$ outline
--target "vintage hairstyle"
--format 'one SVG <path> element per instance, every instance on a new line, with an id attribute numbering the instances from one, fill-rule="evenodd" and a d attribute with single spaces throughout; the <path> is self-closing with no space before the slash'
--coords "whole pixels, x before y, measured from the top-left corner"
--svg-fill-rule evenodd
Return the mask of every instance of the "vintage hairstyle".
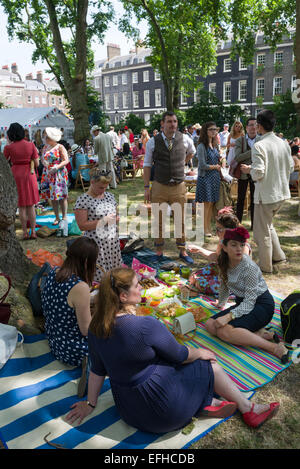
<path id="1" fill-rule="evenodd" d="M 257 123 L 261 125 L 264 129 L 265 131 L 269 132 L 273 130 L 276 122 L 276 119 L 274 114 L 273 111 L 269 110 L 263 110 L 257 114 Z"/>
<path id="2" fill-rule="evenodd" d="M 224 228 L 231 229 L 238 227 L 240 224 L 240 222 L 236 215 L 231 211 L 229 210 L 222 213 L 219 213 L 223 211 L 221 210 L 218 214 L 216 218 L 216 222 L 217 222 L 223 226 Z"/>
<path id="3" fill-rule="evenodd" d="M 90 170 L 90 178 L 92 183 L 92 181 L 97 182 L 101 182 L 105 184 L 109 184 L 111 181 L 110 171 L 101 170 L 99 167 L 95 167 Z"/>
<path id="4" fill-rule="evenodd" d="M 96 310 L 93 314 L 89 329 L 95 336 L 106 338 L 112 334 L 116 314 L 122 310 L 123 306 L 120 300 L 120 294 L 123 292 L 128 292 L 133 282 L 133 280 L 136 275 L 135 270 L 128 268 L 115 268 L 103 276 L 101 280 L 101 287 L 98 294 Z"/>
<path id="5" fill-rule="evenodd" d="M 233 124 L 230 131 L 230 134 L 232 138 L 237 138 L 241 136 L 245 135 L 245 134 L 242 122 L 236 120 Z M 236 132 L 235 128 L 236 124 L 240 124 L 240 128 L 241 128 L 240 132 Z"/>
<path id="6" fill-rule="evenodd" d="M 240 226 L 232 229 L 226 229 L 223 241 L 222 240 L 222 245 L 226 246 L 230 240 L 236 240 L 240 242 L 245 243 L 249 237 L 249 233 L 244 227 Z M 227 273 L 229 266 L 229 257 L 227 253 L 222 248 L 217 261 L 221 277 L 224 283 L 227 284 Z"/>
<path id="7" fill-rule="evenodd" d="M 201 129 L 199 138 L 198 143 L 198 144 L 203 143 L 206 148 L 208 147 L 209 143 L 208 135 L 207 130 L 208 128 L 213 127 L 211 126 L 217 127 L 215 122 L 211 121 L 210 121 L 203 124 Z M 216 134 L 212 141 L 213 147 L 217 147 L 218 143 L 217 138 L 217 132 Z"/>
<path id="8" fill-rule="evenodd" d="M 23 127 L 18 123 L 12 123 L 9 128 L 7 132 L 7 135 L 10 141 L 13 142 L 19 141 L 25 138 L 25 131 Z"/>
<path id="9" fill-rule="evenodd" d="M 90 238 L 82 236 L 74 241 L 73 243 L 68 246 L 64 263 L 56 274 L 56 278 L 57 282 L 65 282 L 73 273 L 91 286 L 96 269 L 96 264 L 99 250 L 95 241 Z"/>

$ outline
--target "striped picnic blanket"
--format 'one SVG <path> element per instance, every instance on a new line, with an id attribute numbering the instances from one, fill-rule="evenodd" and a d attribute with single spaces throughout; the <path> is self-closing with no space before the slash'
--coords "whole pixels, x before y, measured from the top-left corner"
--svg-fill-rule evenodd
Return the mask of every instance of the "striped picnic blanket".
<path id="1" fill-rule="evenodd" d="M 8 449 L 54 449 L 44 440 L 44 436 L 52 444 L 61 445 L 65 448 L 90 449 L 169 449 L 186 448 L 227 419 L 197 419 L 191 432 L 187 435 L 179 431 L 162 434 L 154 434 L 141 432 L 126 424 L 120 417 L 113 400 L 109 379 L 105 380 L 97 408 L 78 426 L 71 426 L 64 418 L 72 404 L 77 401 L 77 383 L 81 373 L 80 367 L 71 367 L 63 364 L 56 360 L 50 352 L 48 343 L 44 336 L 25 336 L 24 344 L 16 350 L 13 356 L 0 371 L 0 439 Z M 254 393 L 248 393 L 246 397 L 251 398 Z"/>

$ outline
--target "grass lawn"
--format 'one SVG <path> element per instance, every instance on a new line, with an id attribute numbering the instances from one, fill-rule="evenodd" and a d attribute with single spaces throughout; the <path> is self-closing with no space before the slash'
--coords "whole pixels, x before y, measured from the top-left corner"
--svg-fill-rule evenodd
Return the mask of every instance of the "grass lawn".
<path id="1" fill-rule="evenodd" d="M 229 448 L 234 449 L 257 448 L 300 449 L 300 364 L 292 364 L 287 370 L 280 374 L 270 383 L 257 391 L 255 399 L 259 403 L 277 401 L 281 402 L 281 408 L 276 417 L 259 430 L 252 430 L 244 425 L 238 414 L 218 427 L 192 446 L 195 448 L 210 448 L 219 449 Z M 280 239 L 280 243 L 288 258 L 288 264 L 281 266 L 278 273 L 264 276 L 269 288 L 284 297 L 294 290 L 300 288 L 300 219 L 297 215 L 297 210 L 300 198 L 293 198 L 285 203 L 282 209 L 275 219 L 274 224 Z M 126 195 L 129 202 L 137 204 L 143 202 L 143 179 L 139 177 L 132 180 L 123 181 L 113 192 L 116 198 Z M 51 252 L 58 252 L 64 255 L 66 250 L 66 239 L 53 237 L 33 241 L 21 241 L 24 250 L 29 249 L 33 251 L 43 248 Z M 165 244 L 165 255 L 179 261 L 174 239 L 168 239 Z M 77 197 L 82 194 L 81 190 L 72 190 L 69 196 L 69 212 L 71 212 Z M 209 249 L 214 249 L 217 244 L 217 237 L 213 236 L 205 246 Z M 205 265 L 204 261 L 198 256 L 193 256 L 196 268 Z M 145 245 L 153 250 L 153 243 L 151 239 L 145 239 Z M 22 235 L 19 221 L 17 221 L 16 227 L 18 238 Z M 257 262 L 257 249 L 253 242 L 253 259 Z M 246 228 L 250 227 L 249 217 L 242 221 Z M 25 285 L 19 289 L 25 292 Z M 134 216 L 132 214 L 128 219 L 133 220 Z"/>

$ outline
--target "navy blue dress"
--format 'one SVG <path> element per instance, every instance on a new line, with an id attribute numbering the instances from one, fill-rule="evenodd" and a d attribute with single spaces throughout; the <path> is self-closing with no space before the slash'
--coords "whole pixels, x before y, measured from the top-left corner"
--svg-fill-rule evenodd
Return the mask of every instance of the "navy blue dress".
<path id="1" fill-rule="evenodd" d="M 113 396 L 121 417 L 126 423 L 142 431 L 157 433 L 163 433 L 179 429 L 189 423 L 192 417 L 197 415 L 205 406 L 210 405 L 213 397 L 214 377 L 210 361 L 198 359 L 192 363 L 183 365 L 188 356 L 188 348 L 179 344 L 165 326 L 156 319 L 151 317 L 142 317 L 131 315 L 117 316 L 112 335 L 108 339 L 98 338 L 89 331 L 88 339 L 91 362 L 91 371 L 100 376 L 109 375 Z"/>
<path id="2" fill-rule="evenodd" d="M 75 310 L 68 305 L 67 298 L 70 291 L 81 279 L 74 274 L 66 282 L 57 282 L 55 276 L 57 268 L 54 268 L 49 274 L 42 292 L 42 306 L 45 319 L 45 330 L 51 351 L 56 359 L 68 364 L 76 366 L 81 365 L 83 358 L 88 355 L 88 339 L 81 334 L 78 324 Z"/>
<path id="3" fill-rule="evenodd" d="M 211 202 L 215 203 L 219 201 L 220 185 L 220 172 L 217 170 L 207 170 L 205 176 L 198 176 L 196 190 L 196 194 L 195 201 L 200 203 L 203 202 Z M 214 165 L 219 164 L 219 154 L 216 148 L 211 149 L 210 147 L 207 147 L 207 161 L 206 161 L 208 165 Z"/>

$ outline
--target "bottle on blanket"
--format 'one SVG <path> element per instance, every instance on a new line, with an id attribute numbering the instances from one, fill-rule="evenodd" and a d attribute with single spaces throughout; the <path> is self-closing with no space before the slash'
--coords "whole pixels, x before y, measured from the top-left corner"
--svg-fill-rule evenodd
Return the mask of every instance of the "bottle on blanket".
<path id="1" fill-rule="evenodd" d="M 57 237 L 67 237 L 68 235 L 68 221 L 66 220 L 61 220 L 59 224 L 59 227 L 57 231 Z"/>

